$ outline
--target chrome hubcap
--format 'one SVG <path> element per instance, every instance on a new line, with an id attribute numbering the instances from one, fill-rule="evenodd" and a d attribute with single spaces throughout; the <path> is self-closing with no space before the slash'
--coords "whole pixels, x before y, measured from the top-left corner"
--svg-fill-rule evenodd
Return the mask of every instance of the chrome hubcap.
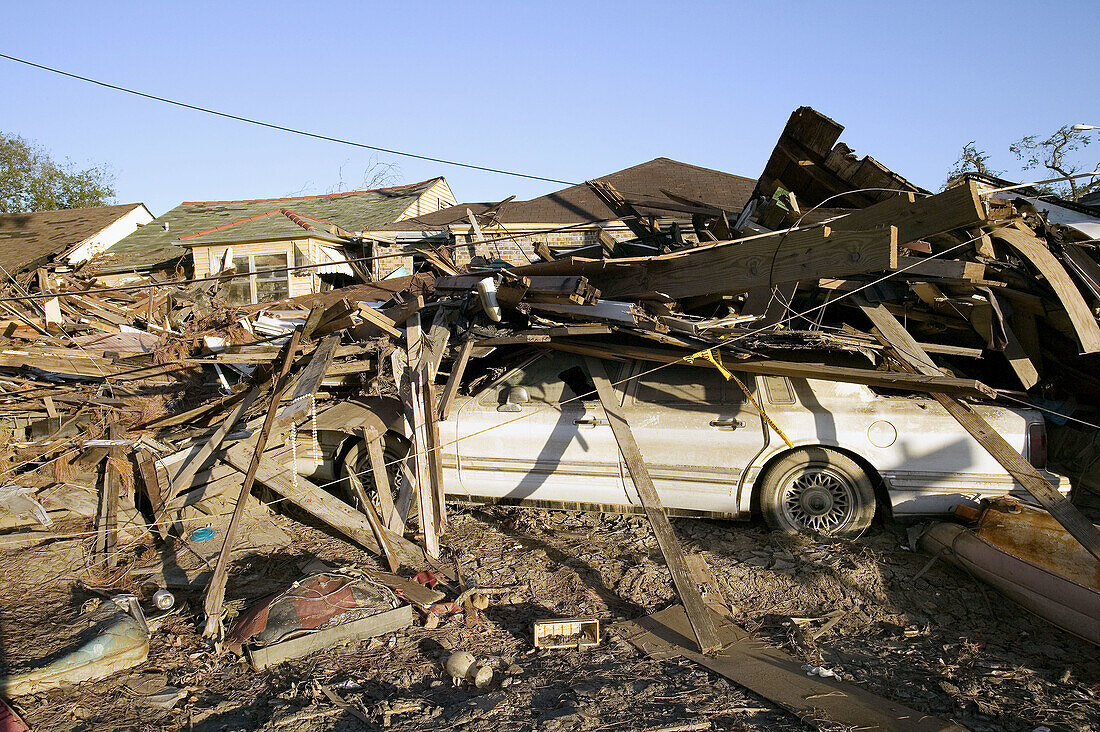
<path id="1" fill-rule="evenodd" d="M 835 531 L 850 521 L 858 501 L 856 490 L 846 477 L 828 468 L 807 467 L 798 469 L 786 476 L 781 501 L 782 510 L 786 519 L 796 527 L 825 534 Z"/>

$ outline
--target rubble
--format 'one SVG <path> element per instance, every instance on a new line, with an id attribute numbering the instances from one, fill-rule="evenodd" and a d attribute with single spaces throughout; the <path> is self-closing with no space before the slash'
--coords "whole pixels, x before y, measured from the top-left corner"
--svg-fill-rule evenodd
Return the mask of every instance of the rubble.
<path id="1" fill-rule="evenodd" d="M 787 709 L 799 717 L 896 728 L 951 728 L 951 719 L 1007 729 L 1005 711 L 977 701 L 983 688 L 904 695 L 873 679 L 874 664 L 842 633 L 869 602 L 891 653 L 928 640 L 936 604 L 889 582 L 899 560 L 884 549 L 869 561 L 851 543 L 781 548 L 755 528 L 728 540 L 696 521 L 668 518 L 604 364 L 634 359 L 717 371 L 742 389 L 772 436 L 795 446 L 736 373 L 867 385 L 883 392 L 930 395 L 1067 530 L 1079 554 L 1100 552 L 1100 534 L 1077 506 L 1089 507 L 1090 483 L 1076 483 L 1072 503 L 990 426 L 974 403 L 1048 409 L 1053 435 L 1094 419 L 1100 395 L 1091 364 L 1100 350 L 1100 258 L 1088 233 L 1049 220 L 1026 188 L 972 175 L 933 195 L 837 141 L 842 127 L 805 107 L 794 113 L 743 211 L 727 210 L 720 201 L 638 199 L 596 180 L 590 188 L 635 235 L 635 241 L 603 243 L 584 257 L 537 247 L 541 261 L 519 266 L 456 266 L 445 247 L 431 250 L 417 275 L 250 306 L 230 306 L 220 297 L 229 274 L 199 282 L 150 274 L 143 283 L 110 288 L 63 265 L 15 275 L 1 299 L 0 408 L 10 444 L 1 504 L 10 533 L 0 536 L 0 548 L 84 542 L 88 554 L 72 575 L 101 590 L 129 591 L 187 625 L 188 663 L 145 700 L 168 716 L 186 706 L 190 681 L 229 674 L 222 653 L 246 654 L 266 680 L 311 660 L 364 656 L 382 679 L 381 658 L 414 654 L 413 639 L 512 633 L 495 648 L 437 658 L 452 677 L 472 680 L 474 707 L 459 713 L 409 664 L 379 699 L 335 685 L 329 672 L 310 698 L 360 720 L 415 728 L 414 718 L 446 716 L 451 725 L 502 714 L 499 699 L 535 698 L 514 654 L 544 648 L 563 649 L 560 663 L 589 664 L 621 686 L 673 683 L 651 669 L 710 669 L 769 701 L 727 685 L 706 695 L 717 727 L 735 709 Z M 596 396 L 648 520 L 591 516 L 575 519 L 584 539 L 551 549 L 529 517 L 499 507 L 478 515 L 454 506 L 445 478 L 448 441 L 440 430 L 457 398 L 479 393 L 539 352 L 571 353 L 587 358 L 586 389 Z M 247 568 L 267 556 L 299 556 L 298 537 L 311 531 L 328 553 L 348 552 L 354 574 L 285 570 L 279 596 L 261 601 Z M 598 716 L 584 699 L 628 712 L 600 690 L 573 689 L 573 701 L 542 717 L 510 716 L 549 729 L 585 725 Z M 329 609 L 321 623 L 271 624 L 277 605 L 312 587 Z M 332 602 L 336 579 L 342 591 L 354 583 L 385 590 L 387 623 Z M 808 609 L 777 591 L 765 613 L 751 589 L 764 578 L 791 593 L 816 592 Z M 569 617 L 576 627 L 539 638 L 529 641 L 532 620 Z M 823 577 L 862 582 L 843 563 L 881 569 L 867 586 L 855 588 Z M 662 689 L 629 688 L 622 696 L 656 709 Z M 545 598 L 533 584 L 569 583 L 573 599 Z M 313 470 L 325 460 L 352 467 L 339 479 L 318 478 Z M 804 700 L 844 683 L 846 704 Z M 40 693 L 44 687 L 8 679 L 7 694 Z M 599 621 L 611 621 L 620 644 L 600 643 Z M 516 392 L 497 411 L 516 412 L 532 397 Z M 778 712 L 753 725 L 796 725 Z M 1076 670 L 1095 682 L 1097 669 L 1077 657 Z M 1094 715 L 1065 712 L 1074 723 L 1097 724 Z M 153 598 L 170 590 L 179 600 L 174 609 Z M 264 721 L 313 719 L 274 711 Z M 556 662 L 534 655 L 540 672 L 552 673 Z M 1049 683 L 1033 697 L 1064 698 Z M 668 211 L 691 220 L 661 225 Z M 182 651 L 154 630 L 153 643 Z M 1063 464 L 1060 472 L 1080 476 L 1086 468 Z M 939 671 L 922 661 L 925 684 Z M 768 615 L 786 613 L 782 633 Z M 395 454 L 391 435 L 412 448 Z M 623 638 L 657 659 L 641 658 Z M 1071 694 L 1095 696 L 1081 684 Z"/>

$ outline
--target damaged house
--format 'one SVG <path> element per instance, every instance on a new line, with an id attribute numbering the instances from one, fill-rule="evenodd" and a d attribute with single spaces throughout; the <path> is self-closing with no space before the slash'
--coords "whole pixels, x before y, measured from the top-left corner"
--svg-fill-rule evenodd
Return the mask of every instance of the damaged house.
<path id="1" fill-rule="evenodd" d="M 21 213 L 0 213 L 0 260 L 6 273 L 12 275 L 48 264 L 77 266 L 106 251 L 153 218 L 143 203 L 133 203 L 85 208 Z"/>
<path id="2" fill-rule="evenodd" d="M 101 282 L 122 283 L 138 280 L 142 273 L 157 271 L 171 273 L 179 267 L 199 278 L 230 271 L 252 273 L 249 277 L 232 280 L 224 296 L 233 304 L 257 303 L 319 292 L 328 288 L 323 279 L 325 275 L 344 276 L 343 284 L 358 279 L 354 264 L 344 261 L 366 255 L 360 233 L 451 206 L 456 200 L 444 177 L 437 178 L 397 187 L 295 197 L 182 203 L 124 239 L 90 268 Z M 308 266 L 302 271 L 266 272 L 262 270 Z"/>
<path id="3" fill-rule="evenodd" d="M 379 254 L 409 251 L 409 258 L 403 262 L 410 271 L 421 257 L 416 251 L 444 244 L 453 249 L 455 264 L 466 265 L 475 257 L 519 266 L 539 259 L 539 252 L 592 256 L 603 250 L 609 251 L 638 236 L 639 226 L 625 209 L 610 211 L 607 199 L 585 184 L 577 184 L 530 200 L 463 203 L 433 213 L 405 218 L 367 233 Z M 717 218 L 726 210 L 736 217 L 750 197 L 756 180 L 661 157 L 597 178 L 617 193 L 631 197 L 648 226 L 663 226 L 689 241 L 699 241 L 692 222 L 702 212 Z M 383 276 L 393 270 L 394 260 L 379 260 L 375 274 Z M 628 252 L 641 255 L 656 253 L 656 249 L 643 244 L 633 246 Z"/>

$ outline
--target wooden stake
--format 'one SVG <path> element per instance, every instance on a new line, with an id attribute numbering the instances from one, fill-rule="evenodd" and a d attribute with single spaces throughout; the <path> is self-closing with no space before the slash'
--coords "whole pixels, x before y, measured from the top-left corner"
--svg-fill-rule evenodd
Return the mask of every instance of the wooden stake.
<path id="1" fill-rule="evenodd" d="M 434 483 L 429 456 L 429 431 L 425 411 L 425 357 L 421 340 L 422 335 L 419 314 L 414 314 L 406 323 L 408 363 L 406 370 L 407 389 L 401 389 L 408 418 L 412 428 L 413 440 L 412 467 L 416 477 L 416 491 L 421 529 L 424 536 L 424 546 L 428 556 L 439 558 L 439 541 L 438 512 L 435 507 Z"/>
<path id="2" fill-rule="evenodd" d="M 591 377 L 608 420 L 668 567 L 674 584 L 686 611 L 701 652 L 705 654 L 717 651 L 721 646 L 712 617 L 691 575 L 683 554 L 648 471 L 640 451 L 601 361 L 590 357 L 586 360 Z"/>
<path id="3" fill-rule="evenodd" d="M 250 492 L 279 406 L 279 398 L 286 385 L 286 376 L 294 359 L 301 333 L 295 329 L 278 376 L 273 382 L 272 395 L 263 426 L 257 436 L 254 454 L 244 479 L 207 592 L 204 604 L 206 614 L 205 637 L 221 639 L 225 635 L 222 623 L 222 609 L 226 584 L 228 577 L 228 560 L 235 542 L 237 529 L 246 504 L 246 499 Z"/>

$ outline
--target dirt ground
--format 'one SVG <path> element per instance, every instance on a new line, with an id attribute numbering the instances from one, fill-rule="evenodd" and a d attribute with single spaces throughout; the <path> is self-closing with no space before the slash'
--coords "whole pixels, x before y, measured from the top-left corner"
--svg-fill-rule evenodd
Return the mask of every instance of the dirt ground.
<path id="1" fill-rule="evenodd" d="M 12 700 L 34 730 L 327 730 L 382 729 L 387 720 L 392 730 L 529 730 L 802 729 L 801 721 L 748 691 L 687 661 L 653 661 L 610 632 L 591 650 L 534 650 L 530 624 L 547 617 L 596 616 L 606 625 L 668 606 L 676 596 L 645 518 L 504 508 L 454 507 L 446 541 L 468 578 L 487 588 L 507 588 L 474 623 L 454 615 L 432 630 L 417 626 L 361 644 L 343 646 L 258 673 L 230 654 L 217 656 L 202 638 L 202 595 L 179 591 L 177 607 L 163 615 L 149 613 L 154 630 L 148 663 L 108 679 Z M 734 616 L 745 627 L 809 664 L 827 666 L 871 691 L 977 730 L 1100 730 L 1100 655 L 1095 648 L 1029 615 L 956 568 L 907 549 L 904 527 L 876 527 L 857 540 L 818 541 L 780 536 L 752 523 L 673 519 L 686 551 L 704 556 Z M 74 579 L 87 578 L 83 540 L 0 551 L 0 642 L 6 666 L 18 666 L 62 648 L 91 593 L 74 587 Z M 319 558 L 331 565 L 380 566 L 375 558 L 315 528 L 278 516 L 271 519 L 292 539 L 281 548 L 243 551 L 233 564 L 227 596 L 237 610 L 301 577 L 302 568 Z M 468 649 L 491 664 L 496 676 L 485 688 L 455 687 L 442 671 L 442 659 L 457 649 Z M 185 688 L 188 695 L 172 709 L 157 709 L 144 696 L 166 685 Z M 351 705 L 353 712 L 331 700 L 327 690 Z"/>

